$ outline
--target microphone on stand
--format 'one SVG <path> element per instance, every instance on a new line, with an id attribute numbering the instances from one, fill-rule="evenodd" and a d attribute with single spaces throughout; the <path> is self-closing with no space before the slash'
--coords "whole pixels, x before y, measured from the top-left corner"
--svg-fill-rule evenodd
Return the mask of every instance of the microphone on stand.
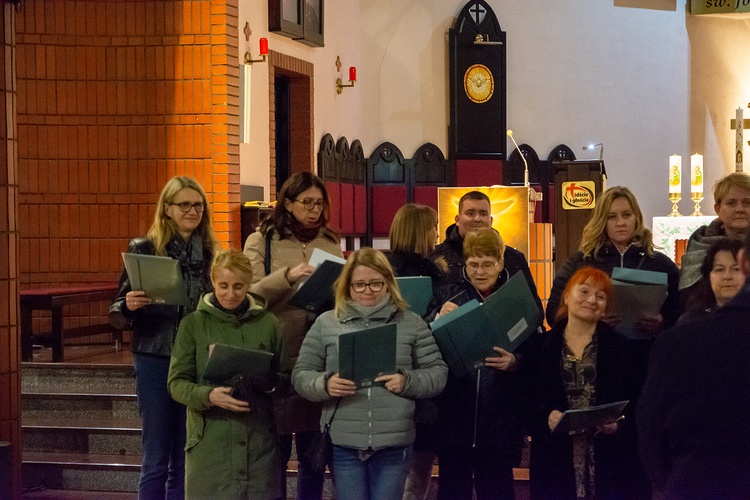
<path id="1" fill-rule="evenodd" d="M 595 143 L 597 144 L 592 144 L 583 146 L 582 149 L 584 150 L 588 150 L 593 149 L 597 147 L 600 147 L 600 159 L 599 157 L 600 162 L 603 162 L 603 149 L 604 151 L 603 143 Z"/>
<path id="2" fill-rule="evenodd" d="M 524 154 L 523 154 L 513 136 L 513 132 L 510 128 L 507 131 L 507 136 L 510 137 L 516 149 L 519 153 L 521 157 L 524 164 L 524 187 L 530 187 L 529 178 L 529 173 L 527 161 Z"/>
<path id="3" fill-rule="evenodd" d="M 603 143 L 599 143 L 587 145 L 582 147 L 583 150 L 589 150 L 598 147 L 600 148 L 599 165 L 600 163 L 600 173 L 602 177 L 602 189 L 606 191 L 606 182 L 607 176 L 606 172 L 604 168 L 603 158 L 603 154 L 604 148 Z"/>

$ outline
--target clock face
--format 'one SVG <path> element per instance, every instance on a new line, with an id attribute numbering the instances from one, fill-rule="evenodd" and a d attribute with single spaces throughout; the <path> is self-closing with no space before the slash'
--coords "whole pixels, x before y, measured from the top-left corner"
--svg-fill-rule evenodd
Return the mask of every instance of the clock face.
<path id="1" fill-rule="evenodd" d="M 489 68 L 481 64 L 476 64 L 469 67 L 466 71 L 464 77 L 464 88 L 467 96 L 473 103 L 483 103 L 487 101 L 492 97 L 494 89 L 494 81 L 493 76 Z"/>

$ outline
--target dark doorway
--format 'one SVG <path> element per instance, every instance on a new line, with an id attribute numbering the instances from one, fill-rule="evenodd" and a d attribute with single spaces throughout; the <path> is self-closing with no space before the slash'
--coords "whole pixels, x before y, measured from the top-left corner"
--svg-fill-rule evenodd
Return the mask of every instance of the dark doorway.
<path id="1" fill-rule="evenodd" d="M 274 78 L 275 88 L 275 128 L 276 188 L 278 192 L 283 184 L 290 175 L 291 171 L 290 152 L 290 145 L 291 141 L 290 134 L 290 78 L 286 76 L 277 74 Z"/>

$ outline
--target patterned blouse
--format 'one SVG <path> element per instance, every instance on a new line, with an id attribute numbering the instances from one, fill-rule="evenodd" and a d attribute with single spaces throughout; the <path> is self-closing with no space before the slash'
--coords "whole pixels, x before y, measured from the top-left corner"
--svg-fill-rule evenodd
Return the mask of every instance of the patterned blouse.
<path id="1" fill-rule="evenodd" d="M 595 333 L 590 343 L 585 347 L 581 358 L 577 358 L 567 344 L 563 344 L 561 364 L 561 374 L 567 397 L 567 401 L 570 409 L 582 409 L 596 404 L 595 393 L 596 384 L 597 334 Z M 581 432 L 572 435 L 573 447 L 573 461 L 576 486 L 576 494 L 578 499 L 595 499 L 595 463 L 593 434 L 589 432 Z"/>

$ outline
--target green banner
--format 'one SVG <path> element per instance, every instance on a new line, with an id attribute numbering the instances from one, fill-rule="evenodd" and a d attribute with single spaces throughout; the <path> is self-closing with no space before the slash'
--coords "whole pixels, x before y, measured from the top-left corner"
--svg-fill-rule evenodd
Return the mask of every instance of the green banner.
<path id="1" fill-rule="evenodd" d="M 694 15 L 699 14 L 737 13 L 750 13 L 750 0 L 691 0 L 690 9 L 690 13 Z"/>

